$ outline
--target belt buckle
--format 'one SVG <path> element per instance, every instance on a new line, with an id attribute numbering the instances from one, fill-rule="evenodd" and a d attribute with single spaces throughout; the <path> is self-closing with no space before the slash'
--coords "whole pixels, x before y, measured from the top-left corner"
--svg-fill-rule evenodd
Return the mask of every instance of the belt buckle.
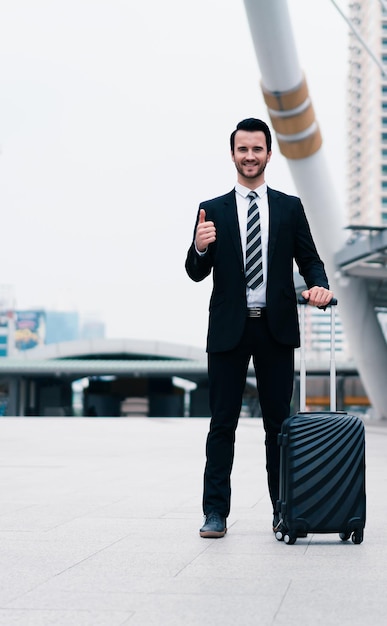
<path id="1" fill-rule="evenodd" d="M 260 308 L 250 308 L 249 311 L 249 317 L 258 318 L 260 318 L 262 313 L 262 309 Z"/>

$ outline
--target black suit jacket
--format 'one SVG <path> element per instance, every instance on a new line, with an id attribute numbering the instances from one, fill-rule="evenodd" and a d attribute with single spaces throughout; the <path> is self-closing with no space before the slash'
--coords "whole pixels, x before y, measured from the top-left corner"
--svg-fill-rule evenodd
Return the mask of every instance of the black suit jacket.
<path id="1" fill-rule="evenodd" d="M 293 260 L 295 260 L 308 288 L 315 286 L 329 287 L 323 264 L 316 249 L 300 199 L 268 188 L 269 224 L 267 287 L 266 297 L 268 326 L 273 336 L 278 342 L 295 347 L 299 346 L 299 331 L 296 296 L 293 279 Z M 210 301 L 207 343 L 207 351 L 212 352 L 226 351 L 234 348 L 241 339 L 246 320 L 247 309 L 245 276 L 235 193 L 235 189 L 223 196 L 201 203 L 199 209 L 206 209 L 206 220 L 214 222 L 216 229 L 216 241 L 210 245 L 204 256 L 198 255 L 193 242 L 188 251 L 186 262 L 186 270 L 191 279 L 197 282 L 202 280 L 213 271 L 213 289 Z"/>

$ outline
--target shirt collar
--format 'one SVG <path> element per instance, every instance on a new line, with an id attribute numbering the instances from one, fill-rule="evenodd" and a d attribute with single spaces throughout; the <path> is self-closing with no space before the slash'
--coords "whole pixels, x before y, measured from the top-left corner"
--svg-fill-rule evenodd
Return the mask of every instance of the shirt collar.
<path id="1" fill-rule="evenodd" d="M 237 193 L 239 193 L 242 197 L 247 198 L 248 195 L 252 190 L 242 185 L 238 182 L 237 182 L 235 186 L 235 189 Z M 257 194 L 259 198 L 262 198 L 267 192 L 267 185 L 265 181 L 264 183 L 254 190 Z"/>

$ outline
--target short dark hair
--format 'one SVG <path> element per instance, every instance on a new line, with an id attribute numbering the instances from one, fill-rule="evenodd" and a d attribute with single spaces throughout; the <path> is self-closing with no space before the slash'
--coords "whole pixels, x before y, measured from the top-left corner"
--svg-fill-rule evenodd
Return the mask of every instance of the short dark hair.
<path id="1" fill-rule="evenodd" d="M 251 132 L 261 131 L 265 134 L 267 147 L 267 151 L 270 152 L 271 150 L 272 139 L 270 130 L 267 124 L 263 121 L 259 119 L 253 118 L 247 118 L 238 123 L 235 130 L 231 133 L 230 140 L 231 152 L 234 153 L 235 139 L 236 132 L 239 130 L 243 130 Z"/>

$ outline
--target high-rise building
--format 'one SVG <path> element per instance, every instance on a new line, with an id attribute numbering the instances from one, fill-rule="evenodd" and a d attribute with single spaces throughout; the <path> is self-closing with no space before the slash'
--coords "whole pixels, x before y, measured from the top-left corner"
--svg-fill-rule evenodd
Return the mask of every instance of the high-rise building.
<path id="1" fill-rule="evenodd" d="M 71 341 L 79 339 L 79 314 L 75 311 L 46 311 L 46 330 L 45 343 L 49 344 L 67 341 Z"/>
<path id="2" fill-rule="evenodd" d="M 367 0 L 360 0 L 356 2 L 350 2 L 348 17 L 357 33 L 350 31 L 349 40 L 349 61 L 347 103 L 348 136 L 347 169 L 348 190 L 347 197 L 347 214 L 350 225 L 362 226 L 387 226 L 387 3 Z M 386 74 L 381 70 L 383 65 L 386 69 Z"/>
<path id="3" fill-rule="evenodd" d="M 103 321 L 96 319 L 87 319 L 83 321 L 81 328 L 80 335 L 80 339 L 104 339 L 106 335 L 106 331 L 105 324 Z"/>
<path id="4" fill-rule="evenodd" d="M 14 341 L 12 341 L 10 346 L 9 335 L 9 326 L 13 327 L 14 319 L 13 308 L 14 310 L 15 296 L 13 285 L 0 284 L 0 357 L 4 357 L 8 355 L 14 345 Z"/>

